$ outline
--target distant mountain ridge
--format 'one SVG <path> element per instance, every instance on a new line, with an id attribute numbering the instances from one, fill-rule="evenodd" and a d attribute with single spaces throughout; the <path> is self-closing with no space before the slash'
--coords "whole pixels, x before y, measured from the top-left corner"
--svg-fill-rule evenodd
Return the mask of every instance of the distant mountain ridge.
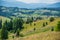
<path id="1" fill-rule="evenodd" d="M 53 4 L 52 4 L 47 7 L 54 8 L 60 8 L 60 2 L 58 2 Z"/>
<path id="2" fill-rule="evenodd" d="M 1 2 L 0 6 L 2 6 L 13 7 L 26 8 L 45 8 L 43 7 L 52 8 L 56 8 L 60 7 L 60 2 L 59 2 L 52 4 L 48 4 L 50 5 L 43 3 L 33 3 L 29 4 L 21 2 L 11 2 L 1 1 L 0 4 Z"/>

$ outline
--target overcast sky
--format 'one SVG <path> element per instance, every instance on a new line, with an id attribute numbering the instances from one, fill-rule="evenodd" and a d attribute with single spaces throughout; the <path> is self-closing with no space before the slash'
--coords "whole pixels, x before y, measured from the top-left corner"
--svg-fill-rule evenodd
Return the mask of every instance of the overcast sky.
<path id="1" fill-rule="evenodd" d="M 10 1 L 10 2 L 14 1 L 18 1 L 26 3 L 49 3 L 49 4 L 53 3 L 60 2 L 60 0 L 3 0 L 6 1 Z"/>

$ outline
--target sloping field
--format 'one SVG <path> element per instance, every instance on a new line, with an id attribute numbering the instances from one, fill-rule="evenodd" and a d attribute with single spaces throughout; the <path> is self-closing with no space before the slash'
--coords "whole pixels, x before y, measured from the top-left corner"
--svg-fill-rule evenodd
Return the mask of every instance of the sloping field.
<path id="1" fill-rule="evenodd" d="M 14 35 L 16 34 L 10 33 L 9 32 L 9 36 L 8 40 L 60 40 L 60 32 L 51 31 L 51 29 L 49 28 L 57 26 L 58 21 L 60 21 L 60 18 L 54 18 L 56 19 L 52 22 L 49 21 L 49 19 L 39 20 L 35 22 L 34 22 L 31 24 L 26 24 L 22 25 L 24 26 L 24 28 L 21 33 L 25 35 L 24 37 L 18 37 L 14 36 L 14 39 L 13 36 Z M 1 18 L 3 22 L 6 20 L 11 20 L 8 18 L 0 16 L 0 20 Z M 47 23 L 49 24 L 44 27 L 41 25 L 45 22 L 49 22 Z M 35 30 L 34 32 L 34 28 L 36 28 Z M 34 24 L 35 24 L 35 25 L 34 26 Z"/>
<path id="2" fill-rule="evenodd" d="M 23 38 L 23 40 L 60 40 L 60 32 L 41 32 L 43 33 L 36 34 Z"/>
<path id="3" fill-rule="evenodd" d="M 49 21 L 49 19 L 41 20 L 37 20 L 39 21 L 34 22 L 30 25 L 31 24 L 24 24 L 24 28 L 25 27 L 22 32 L 24 34 L 28 34 L 29 33 L 34 32 L 34 28 L 35 28 L 35 32 L 40 32 L 47 31 L 51 30 L 52 27 L 56 27 L 58 22 L 59 20 L 60 22 L 60 18 L 54 18 L 56 19 L 52 22 Z M 48 26 L 47 24 L 44 28 L 43 25 L 43 24 L 44 22 L 48 22 Z M 35 27 L 34 25 L 35 23 Z"/>
<path id="4" fill-rule="evenodd" d="M 12 39 L 8 39 L 11 40 L 60 40 L 60 32 L 44 32 L 36 34 L 35 34 L 28 36 L 23 37 L 21 38 L 22 37 L 17 37 L 16 39 L 16 37 Z"/>
<path id="5" fill-rule="evenodd" d="M 3 22 L 7 20 L 9 21 L 10 19 L 6 17 L 0 16 L 0 21 L 2 18 L 2 22 Z"/>

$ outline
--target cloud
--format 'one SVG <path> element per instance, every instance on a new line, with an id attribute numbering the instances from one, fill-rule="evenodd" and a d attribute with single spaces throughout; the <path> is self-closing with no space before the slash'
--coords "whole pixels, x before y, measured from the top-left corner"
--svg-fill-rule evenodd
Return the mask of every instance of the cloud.
<path id="1" fill-rule="evenodd" d="M 18 1 L 26 3 L 51 3 L 60 2 L 60 0 L 3 0 L 6 1 L 12 1 L 10 2 L 14 1 Z"/>
<path id="2" fill-rule="evenodd" d="M 15 0 L 17 1 L 21 1 L 27 3 L 52 3 L 59 2 L 60 0 Z"/>
<path id="3" fill-rule="evenodd" d="M 38 3 L 40 1 L 38 0 L 15 0 L 17 1 L 21 1 L 27 3 Z"/>
<path id="4" fill-rule="evenodd" d="M 8 2 L 16 1 L 16 0 L 2 0 L 2 1 L 8 1 Z M 17 1 L 18 1 L 18 0 Z"/>

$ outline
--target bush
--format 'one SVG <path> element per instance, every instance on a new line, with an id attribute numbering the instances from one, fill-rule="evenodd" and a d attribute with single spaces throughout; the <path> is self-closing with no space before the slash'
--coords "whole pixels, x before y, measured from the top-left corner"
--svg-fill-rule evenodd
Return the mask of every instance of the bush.
<path id="1" fill-rule="evenodd" d="M 27 18 L 26 24 L 32 23 L 33 21 L 33 17 L 31 18 Z"/>
<path id="2" fill-rule="evenodd" d="M 46 25 L 48 25 L 48 22 L 46 22 Z"/>
<path id="3" fill-rule="evenodd" d="M 20 32 L 20 37 L 24 37 L 25 36 L 21 33 Z"/>
<path id="4" fill-rule="evenodd" d="M 54 20 L 54 18 L 52 16 L 50 19 L 50 22 L 53 22 Z"/>
<path id="5" fill-rule="evenodd" d="M 34 27 L 36 24 L 37 23 L 34 23 Z"/>
<path id="6" fill-rule="evenodd" d="M 43 25 L 44 28 L 46 26 L 44 22 Z"/>
<path id="7" fill-rule="evenodd" d="M 14 36 L 11 37 L 14 38 Z"/>
<path id="8" fill-rule="evenodd" d="M 37 28 L 32 29 L 35 31 L 36 29 Z"/>
<path id="9" fill-rule="evenodd" d="M 52 26 L 51 31 L 54 31 L 54 27 L 53 28 Z"/>

